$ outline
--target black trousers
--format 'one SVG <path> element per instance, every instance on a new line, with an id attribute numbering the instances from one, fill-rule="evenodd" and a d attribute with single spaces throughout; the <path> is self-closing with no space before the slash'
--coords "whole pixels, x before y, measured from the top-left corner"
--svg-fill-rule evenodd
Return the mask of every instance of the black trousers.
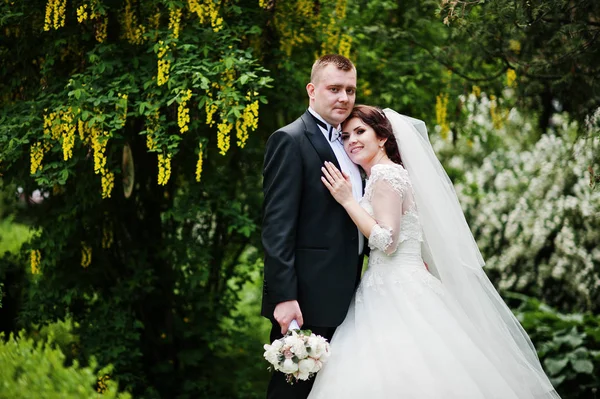
<path id="1" fill-rule="evenodd" d="M 267 392 L 267 399 L 306 399 L 310 392 L 314 383 L 315 377 L 314 377 L 307 381 L 298 381 L 291 385 L 287 382 L 284 374 L 278 371 L 273 371 Z M 303 324 L 302 329 L 310 329 L 314 334 L 323 336 L 325 338 L 330 342 L 337 327 L 315 327 Z M 282 337 L 281 328 L 277 322 L 273 323 L 270 335 L 270 343 Z"/>

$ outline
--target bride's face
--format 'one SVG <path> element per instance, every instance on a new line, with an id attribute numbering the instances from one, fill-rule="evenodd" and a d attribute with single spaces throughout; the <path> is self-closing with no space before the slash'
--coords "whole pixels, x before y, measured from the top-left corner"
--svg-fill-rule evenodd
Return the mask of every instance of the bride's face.
<path id="1" fill-rule="evenodd" d="M 342 127 L 342 139 L 345 151 L 353 162 L 365 168 L 369 167 L 381 157 L 383 146 L 386 140 L 378 138 L 373 128 L 366 124 L 360 119 L 355 117 L 344 123 Z"/>

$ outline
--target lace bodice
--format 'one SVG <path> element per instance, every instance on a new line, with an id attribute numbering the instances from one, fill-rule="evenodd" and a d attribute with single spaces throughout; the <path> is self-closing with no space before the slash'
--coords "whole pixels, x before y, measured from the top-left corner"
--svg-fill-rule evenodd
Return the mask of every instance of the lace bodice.
<path id="1" fill-rule="evenodd" d="M 402 242 L 413 241 L 414 245 L 401 245 L 405 247 L 414 247 L 416 254 L 420 254 L 420 243 L 423 239 L 423 235 L 414 198 L 412 187 L 408 173 L 401 165 L 378 164 L 373 166 L 365 188 L 365 193 L 360 204 L 377 222 L 371 232 L 369 239 L 369 246 L 372 251 L 381 251 L 388 255 L 394 254 Z"/>

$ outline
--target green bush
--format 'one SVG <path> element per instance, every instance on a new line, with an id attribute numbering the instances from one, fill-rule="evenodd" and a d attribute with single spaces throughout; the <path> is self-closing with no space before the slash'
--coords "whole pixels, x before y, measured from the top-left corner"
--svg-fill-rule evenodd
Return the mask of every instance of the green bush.
<path id="1" fill-rule="evenodd" d="M 51 341 L 37 342 L 21 333 L 17 338 L 12 333 L 8 340 L 4 340 L 4 334 L 0 335 L 0 368 L 2 372 L 2 378 L 0 382 L 0 398 L 6 398 L 17 399 L 22 398 L 67 399 L 98 398 L 98 391 L 103 391 L 102 397 L 107 399 L 112 398 L 126 399 L 132 397 L 127 393 L 117 393 L 116 383 L 107 383 L 106 376 L 110 374 L 112 367 L 106 367 L 96 372 L 97 364 L 93 360 L 88 367 L 80 367 L 76 361 L 70 366 L 65 366 L 65 355 Z M 104 377 L 98 379 L 97 375 Z"/>
<path id="2" fill-rule="evenodd" d="M 538 354 L 550 379 L 563 399 L 585 399 L 596 398 L 600 387 L 600 316 L 589 313 L 585 314 L 562 314 L 534 298 L 530 298 L 519 294 L 507 294 L 507 299 L 521 302 L 515 313 L 537 348 Z"/>

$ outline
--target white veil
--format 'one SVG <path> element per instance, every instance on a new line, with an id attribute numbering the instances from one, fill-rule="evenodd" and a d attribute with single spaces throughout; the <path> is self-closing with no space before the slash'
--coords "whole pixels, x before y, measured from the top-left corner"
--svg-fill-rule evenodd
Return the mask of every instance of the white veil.
<path id="1" fill-rule="evenodd" d="M 403 164 L 410 177 L 424 235 L 423 256 L 433 274 L 438 277 L 457 305 L 454 310 L 469 332 L 474 343 L 486 354 L 519 396 L 525 398 L 559 398 L 543 370 L 529 337 L 493 286 L 483 270 L 484 261 L 464 216 L 452 183 L 430 145 L 425 124 L 421 121 L 400 114 L 390 109 L 384 109 L 384 113 L 391 123 L 399 148 Z"/>

